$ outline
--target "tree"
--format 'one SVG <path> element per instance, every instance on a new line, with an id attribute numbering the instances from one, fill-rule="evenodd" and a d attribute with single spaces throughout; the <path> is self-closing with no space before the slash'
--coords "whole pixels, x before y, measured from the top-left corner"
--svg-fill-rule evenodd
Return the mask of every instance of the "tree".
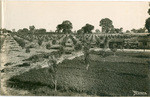
<path id="1" fill-rule="evenodd" d="M 46 49 L 50 49 L 51 46 L 50 43 L 47 43 L 46 45 Z"/>
<path id="2" fill-rule="evenodd" d="M 28 53 L 30 53 L 30 49 L 31 48 L 27 47 L 25 52 Z"/>
<path id="3" fill-rule="evenodd" d="M 56 29 L 57 28 L 56 32 L 60 33 L 61 31 L 62 33 L 63 26 L 62 28 L 62 24 L 61 24 L 57 25 Z"/>
<path id="4" fill-rule="evenodd" d="M 130 31 L 128 30 L 126 30 L 126 33 L 130 33 Z"/>
<path id="5" fill-rule="evenodd" d="M 117 48 L 117 44 L 115 43 L 113 43 L 112 46 L 110 46 L 111 51 L 114 53 L 114 57 L 116 54 Z"/>
<path id="6" fill-rule="evenodd" d="M 12 31 L 11 30 L 7 30 L 7 33 L 12 33 Z"/>
<path id="7" fill-rule="evenodd" d="M 22 31 L 22 29 L 20 29 L 16 32 L 21 33 Z"/>
<path id="8" fill-rule="evenodd" d="M 23 27 L 22 32 L 27 33 L 30 31 L 26 28 L 24 28 Z"/>
<path id="9" fill-rule="evenodd" d="M 115 28 L 115 32 L 118 33 L 122 33 L 123 32 L 123 28 L 122 27 L 120 28 Z"/>
<path id="10" fill-rule="evenodd" d="M 82 47 L 81 43 L 76 43 L 78 44 L 75 44 L 74 48 L 77 52 L 78 51 L 82 49 Z"/>
<path id="11" fill-rule="evenodd" d="M 149 33 L 150 33 L 150 18 L 148 18 L 147 20 L 146 18 L 145 26 Z"/>
<path id="12" fill-rule="evenodd" d="M 58 42 L 56 40 L 52 40 L 52 45 L 54 45 Z"/>
<path id="13" fill-rule="evenodd" d="M 14 29 L 12 29 L 12 32 L 16 32 L 16 30 Z"/>
<path id="14" fill-rule="evenodd" d="M 108 33 L 113 27 L 112 20 L 109 19 L 109 18 L 105 18 L 100 21 L 100 25 L 98 25 L 102 27 L 102 32 Z"/>
<path id="15" fill-rule="evenodd" d="M 96 33 L 100 33 L 100 30 L 98 29 L 95 30 Z"/>
<path id="16" fill-rule="evenodd" d="M 74 27 L 72 27 L 72 23 L 68 20 L 66 20 L 62 22 L 62 24 L 57 25 L 57 27 L 55 28 L 57 28 L 56 32 L 61 32 L 61 29 L 63 33 L 68 34 L 66 33 L 71 33 L 72 31 L 70 30 Z"/>
<path id="17" fill-rule="evenodd" d="M 39 33 L 46 33 L 46 29 L 42 28 L 40 29 L 38 29 L 34 32 Z"/>
<path id="18" fill-rule="evenodd" d="M 41 46 L 43 42 L 43 40 L 42 39 L 38 39 L 38 43 L 40 47 Z"/>
<path id="19" fill-rule="evenodd" d="M 121 26 L 120 30 L 121 34 L 123 32 L 123 28 Z"/>
<path id="20" fill-rule="evenodd" d="M 56 59 L 54 56 L 53 54 L 53 56 L 49 56 L 49 59 L 47 63 L 49 67 L 48 70 L 49 74 L 50 73 L 52 81 L 53 82 L 55 91 L 57 91 L 57 67 L 58 67 Z"/>
<path id="21" fill-rule="evenodd" d="M 2 31 L 3 33 L 7 33 L 7 32 L 6 28 L 3 28 Z"/>
<path id="22" fill-rule="evenodd" d="M 88 70 L 89 66 L 89 62 L 90 64 L 89 60 L 90 62 L 89 50 L 90 49 L 89 44 L 85 43 L 84 46 L 83 50 L 84 56 L 84 61 L 87 66 L 86 65 L 86 70 Z"/>
<path id="23" fill-rule="evenodd" d="M 145 33 L 146 29 L 147 28 L 141 28 L 137 30 L 137 33 Z"/>
<path id="24" fill-rule="evenodd" d="M 150 16 L 150 9 L 148 9 L 148 13 Z"/>
<path id="25" fill-rule="evenodd" d="M 137 30 L 133 28 L 131 31 L 134 33 L 137 33 Z"/>
<path id="26" fill-rule="evenodd" d="M 115 27 L 115 32 L 118 33 L 120 32 L 120 29 L 116 28 Z"/>
<path id="27" fill-rule="evenodd" d="M 150 34 L 150 17 L 147 19 L 146 18 L 145 27 L 148 31 Z M 150 9 L 148 9 L 148 14 L 150 15 Z M 150 4 L 149 5 L 150 7 Z"/>
<path id="28" fill-rule="evenodd" d="M 0 28 L 0 34 L 2 34 L 2 28 Z"/>
<path id="29" fill-rule="evenodd" d="M 33 25 L 31 26 L 29 26 L 30 32 L 32 32 L 33 33 L 35 29 L 35 26 Z"/>
<path id="30" fill-rule="evenodd" d="M 106 53 L 106 49 L 109 48 L 109 43 L 107 35 L 103 40 L 103 47 L 102 54 L 101 54 L 104 59 L 105 62 L 105 58 L 109 55 Z"/>
<path id="31" fill-rule="evenodd" d="M 83 29 L 79 29 L 78 31 L 77 29 L 77 34 L 83 34 L 84 33 Z"/>
<path id="32" fill-rule="evenodd" d="M 117 33 L 116 28 L 111 28 L 113 29 L 110 29 L 109 33 L 114 34 L 112 33 Z"/>
<path id="33" fill-rule="evenodd" d="M 92 31 L 94 28 L 94 26 L 90 24 L 87 24 L 83 27 L 82 28 L 84 32 L 84 34 L 88 34 L 92 33 Z"/>

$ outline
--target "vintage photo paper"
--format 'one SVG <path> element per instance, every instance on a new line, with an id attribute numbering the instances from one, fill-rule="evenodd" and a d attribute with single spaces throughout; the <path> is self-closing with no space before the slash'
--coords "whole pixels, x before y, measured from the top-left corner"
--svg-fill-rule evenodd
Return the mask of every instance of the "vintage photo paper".
<path id="1" fill-rule="evenodd" d="M 1 82 L 0 95 L 5 96 L 93 96 L 150 96 L 150 22 L 150 6 L 148 1 L 95 1 L 23 1 L 19 1 L 0 0 L 1 10 L 0 47 L 0 60 Z"/>

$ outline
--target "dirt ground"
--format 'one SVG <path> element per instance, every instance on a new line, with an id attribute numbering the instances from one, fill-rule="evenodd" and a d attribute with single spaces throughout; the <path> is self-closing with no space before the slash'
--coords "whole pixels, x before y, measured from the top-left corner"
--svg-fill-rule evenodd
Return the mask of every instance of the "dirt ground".
<path id="1" fill-rule="evenodd" d="M 16 65 L 23 64 L 24 62 L 23 60 L 28 58 L 34 55 L 44 53 L 49 53 L 53 52 L 53 50 L 49 50 L 42 48 L 34 49 L 36 48 L 31 49 L 31 52 L 29 53 L 25 53 L 25 49 L 22 49 L 17 43 L 11 36 L 7 36 L 5 40 L 2 48 L 2 52 L 0 54 L 1 58 L 0 62 L 1 64 L 1 91 L 1 95 L 19 95 L 17 96 L 26 95 L 33 95 L 27 90 L 19 90 L 14 88 L 8 87 L 7 86 L 6 81 L 12 77 L 17 75 L 21 75 L 29 71 L 34 68 L 38 68 L 37 67 L 42 65 L 41 62 L 31 63 L 30 66 L 26 67 L 19 67 Z M 57 62 L 60 64 L 66 59 L 72 60 L 77 57 L 79 57 L 83 55 L 84 54 L 80 52 L 76 52 L 70 55 L 64 55 L 59 58 Z M 111 62 L 117 61 L 118 62 L 120 62 L 121 60 L 125 61 L 125 60 L 129 62 L 136 62 L 140 61 L 141 62 L 141 64 L 143 59 L 137 58 L 138 59 L 134 58 L 130 57 L 131 58 L 125 57 L 123 58 L 125 59 L 121 59 L 118 57 L 116 57 L 115 60 L 111 57 L 109 57 L 105 60 Z M 118 52 L 143 52 L 143 50 L 123 50 L 125 51 L 118 50 Z M 91 55 L 93 59 L 98 61 L 103 62 L 104 59 L 103 58 L 99 58 L 92 55 Z M 145 52 L 150 53 L 150 50 L 145 50 Z M 94 48 L 95 51 L 102 50 L 100 49 L 96 49 Z M 46 66 L 43 66 L 43 68 L 46 68 Z M 119 67 L 120 68 L 123 70 L 123 68 Z M 4 72 L 2 72 L 3 69 Z M 97 64 L 99 63 L 94 63 Z M 72 66 L 74 65 L 69 65 Z M 103 64 L 102 66 L 104 66 Z M 74 72 L 76 72 L 75 70 Z M 67 69 L 66 70 L 67 72 Z"/>
<path id="2" fill-rule="evenodd" d="M 19 75 L 30 70 L 30 69 L 38 67 L 38 66 L 42 67 L 46 67 L 44 65 L 45 64 L 41 64 L 41 62 L 31 63 L 29 67 L 17 67 L 18 64 L 23 64 L 24 62 L 23 60 L 28 58 L 34 55 L 39 54 L 46 53 L 50 53 L 56 50 L 48 50 L 41 47 L 37 48 L 39 49 L 32 48 L 30 53 L 25 53 L 25 49 L 22 49 L 18 44 L 13 38 L 14 37 L 8 36 L 7 36 L 3 44 L 2 51 L 0 54 L 1 58 L 0 62 L 1 64 L 1 71 L 4 70 L 4 72 L 1 72 L 1 95 L 11 95 L 15 94 L 20 95 L 27 95 L 30 93 L 27 91 L 15 90 L 11 88 L 7 87 L 6 82 L 8 79 L 15 75 Z M 57 62 L 60 63 L 65 59 L 72 59 L 78 56 L 82 55 L 83 54 L 79 52 L 68 56 L 69 55 L 63 55 L 63 56 L 59 58 Z M 43 66 L 40 66 L 42 65 L 43 65 Z"/>

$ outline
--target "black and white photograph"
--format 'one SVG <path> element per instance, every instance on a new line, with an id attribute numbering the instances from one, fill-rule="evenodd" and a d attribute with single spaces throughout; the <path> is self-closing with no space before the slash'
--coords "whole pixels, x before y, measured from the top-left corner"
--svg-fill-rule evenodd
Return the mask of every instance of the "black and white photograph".
<path id="1" fill-rule="evenodd" d="M 1 0 L 0 3 L 0 52 L 0 62 L 1 82 L 0 95 L 3 96 L 82 96 L 91 96 L 89 97 L 98 96 L 150 96 L 150 1 L 75 1 L 68 0 L 66 1 L 57 0 L 59 1 L 39 0 Z"/>

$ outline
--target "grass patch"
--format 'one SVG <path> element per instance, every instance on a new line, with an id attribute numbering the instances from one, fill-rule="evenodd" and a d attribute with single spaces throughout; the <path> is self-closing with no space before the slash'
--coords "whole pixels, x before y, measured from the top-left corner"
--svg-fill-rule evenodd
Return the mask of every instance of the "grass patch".
<path id="1" fill-rule="evenodd" d="M 145 60 L 145 58 L 139 58 L 133 57 L 133 55 L 131 52 L 131 57 L 128 52 L 128 57 L 126 53 L 125 55 L 124 53 L 125 57 L 122 55 L 117 55 L 122 57 L 117 58 L 117 60 L 113 57 L 111 55 L 111 59 L 116 61 L 104 61 L 99 59 L 99 55 L 95 54 L 91 54 L 92 56 L 90 62 L 89 70 L 87 72 L 86 67 L 86 65 L 83 60 L 83 56 L 75 58 L 72 60 L 65 60 L 61 63 L 58 64 L 58 68 L 57 77 L 58 85 L 57 89 L 60 94 L 66 96 L 68 96 L 74 93 L 83 94 L 89 95 L 106 96 L 112 95 L 113 96 L 129 96 L 133 95 L 132 89 L 133 90 L 141 91 L 146 92 L 148 92 L 149 86 L 148 87 L 149 81 L 148 77 L 149 65 L 149 61 Z M 52 92 L 54 90 L 54 86 L 52 82 L 51 77 L 48 71 L 48 68 L 43 68 L 39 69 L 33 69 L 29 71 L 19 75 L 13 76 L 6 84 L 10 87 L 27 90 L 36 95 L 43 95 L 41 96 L 47 95 L 51 96 L 53 95 L 58 96 L 59 94 Z M 36 57 L 39 58 L 44 58 L 45 54 Z M 132 58 L 136 60 L 137 61 L 130 60 L 132 61 L 127 61 L 131 58 Z M 139 55 L 142 53 L 139 53 L 135 55 Z M 143 60 L 142 61 L 142 62 L 138 60 L 137 59 Z"/>

